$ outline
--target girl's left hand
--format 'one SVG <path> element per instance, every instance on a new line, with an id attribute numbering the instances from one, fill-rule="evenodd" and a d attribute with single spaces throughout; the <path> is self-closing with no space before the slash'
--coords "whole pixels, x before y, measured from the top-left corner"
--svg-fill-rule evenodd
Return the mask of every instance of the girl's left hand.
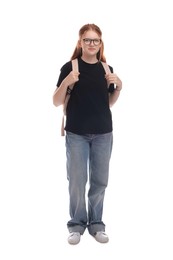
<path id="1" fill-rule="evenodd" d="M 112 84 L 114 84 L 120 88 L 122 88 L 122 82 L 118 76 L 114 73 L 109 73 L 111 74 L 106 74 L 105 77 L 109 85 Z"/>

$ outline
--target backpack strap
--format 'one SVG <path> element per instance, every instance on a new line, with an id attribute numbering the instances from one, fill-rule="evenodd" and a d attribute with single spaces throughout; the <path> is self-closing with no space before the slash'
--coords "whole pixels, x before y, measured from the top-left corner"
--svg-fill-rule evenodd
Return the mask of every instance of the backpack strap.
<path id="1" fill-rule="evenodd" d="M 77 58 L 73 60 L 72 61 L 72 70 L 76 72 L 80 71 L 79 70 L 78 65 L 78 59 Z"/>
<path id="2" fill-rule="evenodd" d="M 108 74 L 112 73 L 109 66 L 106 62 L 102 62 L 101 60 L 101 62 L 104 68 L 106 74 Z M 108 86 L 109 88 L 109 85 Z"/>
<path id="3" fill-rule="evenodd" d="M 105 62 L 101 62 L 104 68 L 106 74 L 112 73 L 111 72 L 109 65 Z"/>
<path id="4" fill-rule="evenodd" d="M 65 120 L 66 110 L 68 102 L 69 101 L 71 92 L 74 86 L 74 84 L 73 84 L 68 87 L 65 99 L 63 106 L 63 114 L 61 128 L 61 136 L 64 136 L 65 135 L 64 130 Z M 72 63 L 72 71 L 78 72 L 78 62 L 77 58 L 71 61 Z"/>

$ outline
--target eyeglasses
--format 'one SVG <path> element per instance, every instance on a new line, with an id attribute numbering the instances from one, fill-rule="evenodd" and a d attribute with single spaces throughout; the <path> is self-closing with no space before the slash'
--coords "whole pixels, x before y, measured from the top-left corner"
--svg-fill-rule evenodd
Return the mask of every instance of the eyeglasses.
<path id="1" fill-rule="evenodd" d="M 101 39 L 96 39 L 98 38 L 94 39 L 87 38 L 83 39 L 83 40 L 86 45 L 89 45 L 93 42 L 94 45 L 97 46 L 101 43 Z"/>

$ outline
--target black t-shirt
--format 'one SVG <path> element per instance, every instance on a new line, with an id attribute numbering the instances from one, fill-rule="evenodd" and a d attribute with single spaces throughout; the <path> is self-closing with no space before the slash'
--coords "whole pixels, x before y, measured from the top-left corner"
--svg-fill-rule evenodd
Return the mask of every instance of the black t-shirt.
<path id="1" fill-rule="evenodd" d="M 67 106 L 66 115 L 66 121 L 65 130 L 77 134 L 101 134 L 108 133 L 112 131 L 112 118 L 111 111 L 109 107 L 109 93 L 114 91 L 114 84 L 111 84 L 108 89 L 107 82 L 105 78 L 105 71 L 100 61 L 94 64 L 90 64 L 85 62 L 80 58 L 78 60 L 80 76 L 79 74 L 79 81 L 75 83 Z M 69 74 L 72 69 L 71 60 L 62 66 L 60 75 L 57 83 L 57 87 L 59 87 L 64 78 Z M 113 68 L 110 66 L 111 71 L 113 72 Z"/>

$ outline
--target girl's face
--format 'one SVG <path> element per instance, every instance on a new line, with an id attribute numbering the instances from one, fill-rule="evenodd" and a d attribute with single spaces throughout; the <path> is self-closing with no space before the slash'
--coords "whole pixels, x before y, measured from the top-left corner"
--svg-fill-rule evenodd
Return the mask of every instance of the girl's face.
<path id="1" fill-rule="evenodd" d="M 82 49 L 82 56 L 87 57 L 92 57 L 96 56 L 96 55 L 100 49 L 102 42 L 100 37 L 95 31 L 89 30 L 84 33 L 80 41 L 80 46 Z"/>

